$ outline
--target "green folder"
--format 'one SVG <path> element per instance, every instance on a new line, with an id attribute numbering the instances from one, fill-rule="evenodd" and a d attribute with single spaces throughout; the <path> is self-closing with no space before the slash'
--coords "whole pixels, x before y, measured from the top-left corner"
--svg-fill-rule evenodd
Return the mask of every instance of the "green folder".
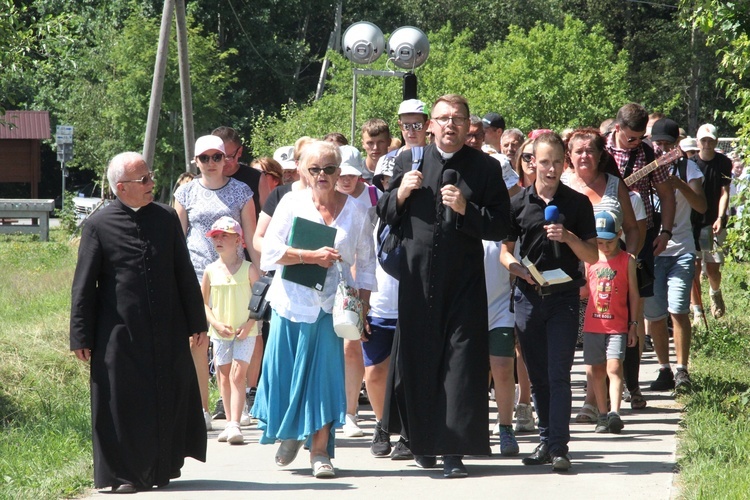
<path id="1" fill-rule="evenodd" d="M 315 250 L 325 246 L 334 247 L 336 232 L 336 228 L 295 216 L 289 238 L 289 244 L 292 248 L 307 250 Z M 315 264 L 297 264 L 284 266 L 282 270 L 282 278 L 319 291 L 323 289 L 327 273 L 327 269 Z"/>

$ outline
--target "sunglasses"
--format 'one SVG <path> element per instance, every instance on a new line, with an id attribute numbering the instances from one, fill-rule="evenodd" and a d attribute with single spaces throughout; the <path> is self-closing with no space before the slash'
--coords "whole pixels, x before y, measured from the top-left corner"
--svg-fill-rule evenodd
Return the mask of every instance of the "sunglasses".
<path id="1" fill-rule="evenodd" d="M 145 185 L 154 179 L 153 178 L 154 172 L 150 171 L 145 175 L 140 178 L 136 179 L 128 180 L 124 180 L 118 181 L 121 183 L 139 183 L 143 185 Z"/>
<path id="2" fill-rule="evenodd" d="M 225 155 L 222 153 L 216 153 L 212 155 L 207 155 L 205 154 L 196 156 L 201 163 L 208 163 L 210 159 L 211 160 L 215 162 L 219 162 L 223 159 Z"/>
<path id="3" fill-rule="evenodd" d="M 318 176 L 322 172 L 329 176 L 334 174 L 338 167 L 334 165 L 330 165 L 323 167 L 312 167 L 307 170 L 313 176 Z"/>
<path id="4" fill-rule="evenodd" d="M 632 143 L 638 141 L 640 141 L 648 137 L 646 136 L 648 135 L 644 135 L 637 137 L 628 137 L 626 134 L 626 142 L 628 143 Z M 621 130 L 623 133 L 625 132 Z"/>
<path id="5" fill-rule="evenodd" d="M 522 161 L 529 163 L 530 163 L 533 155 L 532 153 L 525 153 L 527 152 L 523 153 L 522 152 L 521 157 Z"/>
<path id="6" fill-rule="evenodd" d="M 401 126 L 403 130 L 407 131 L 412 130 L 417 131 L 421 131 L 423 128 L 424 124 L 420 122 L 416 122 L 418 123 L 402 123 Z"/>

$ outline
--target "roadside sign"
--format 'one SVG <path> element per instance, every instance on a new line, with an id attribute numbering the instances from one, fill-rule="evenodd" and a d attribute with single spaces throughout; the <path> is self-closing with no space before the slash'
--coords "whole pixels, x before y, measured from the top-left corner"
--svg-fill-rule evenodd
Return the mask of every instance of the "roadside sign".
<path id="1" fill-rule="evenodd" d="M 56 128 L 56 134 L 72 135 L 74 132 L 74 127 L 72 126 L 62 125 L 58 125 Z"/>
<path id="2" fill-rule="evenodd" d="M 73 142 L 73 135 L 71 134 L 57 134 L 56 137 L 56 143 L 59 144 L 72 144 Z"/>

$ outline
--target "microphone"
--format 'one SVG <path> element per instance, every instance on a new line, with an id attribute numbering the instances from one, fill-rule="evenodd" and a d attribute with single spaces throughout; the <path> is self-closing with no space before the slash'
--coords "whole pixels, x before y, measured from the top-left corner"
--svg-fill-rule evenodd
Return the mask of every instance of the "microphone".
<path id="1" fill-rule="evenodd" d="M 558 206 L 550 205 L 545 208 L 545 220 L 547 224 L 554 224 L 558 222 L 559 216 L 559 211 Z M 560 245 L 558 241 L 552 240 L 551 243 L 552 245 L 553 255 L 556 260 L 560 259 L 561 256 Z"/>
<path id="2" fill-rule="evenodd" d="M 453 169 L 447 169 L 443 171 L 442 180 L 443 186 L 448 184 L 452 185 L 456 185 L 458 182 L 458 172 Z M 444 218 L 445 222 L 449 224 L 453 224 L 455 220 L 455 213 L 453 209 L 448 206 L 444 206 Z"/>

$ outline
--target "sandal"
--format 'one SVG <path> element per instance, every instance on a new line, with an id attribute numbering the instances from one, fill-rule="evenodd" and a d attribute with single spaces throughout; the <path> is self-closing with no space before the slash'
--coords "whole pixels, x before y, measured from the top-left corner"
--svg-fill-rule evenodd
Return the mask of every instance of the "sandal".
<path id="1" fill-rule="evenodd" d="M 631 398 L 630 402 L 631 406 L 631 409 L 643 409 L 647 406 L 647 402 L 640 392 L 631 393 Z"/>
<path id="2" fill-rule="evenodd" d="M 335 472 L 329 457 L 322 455 L 318 455 L 311 458 L 312 473 L 315 478 L 328 478 L 335 477 Z"/>
<path id="3" fill-rule="evenodd" d="M 275 457 L 275 461 L 276 465 L 281 467 L 286 466 L 292 463 L 296 457 L 304 441 L 300 441 L 292 439 L 287 440 L 282 440 Z"/>
<path id="4" fill-rule="evenodd" d="M 575 422 L 580 423 L 596 423 L 598 416 L 598 410 L 592 404 L 585 403 L 575 418 Z"/>

